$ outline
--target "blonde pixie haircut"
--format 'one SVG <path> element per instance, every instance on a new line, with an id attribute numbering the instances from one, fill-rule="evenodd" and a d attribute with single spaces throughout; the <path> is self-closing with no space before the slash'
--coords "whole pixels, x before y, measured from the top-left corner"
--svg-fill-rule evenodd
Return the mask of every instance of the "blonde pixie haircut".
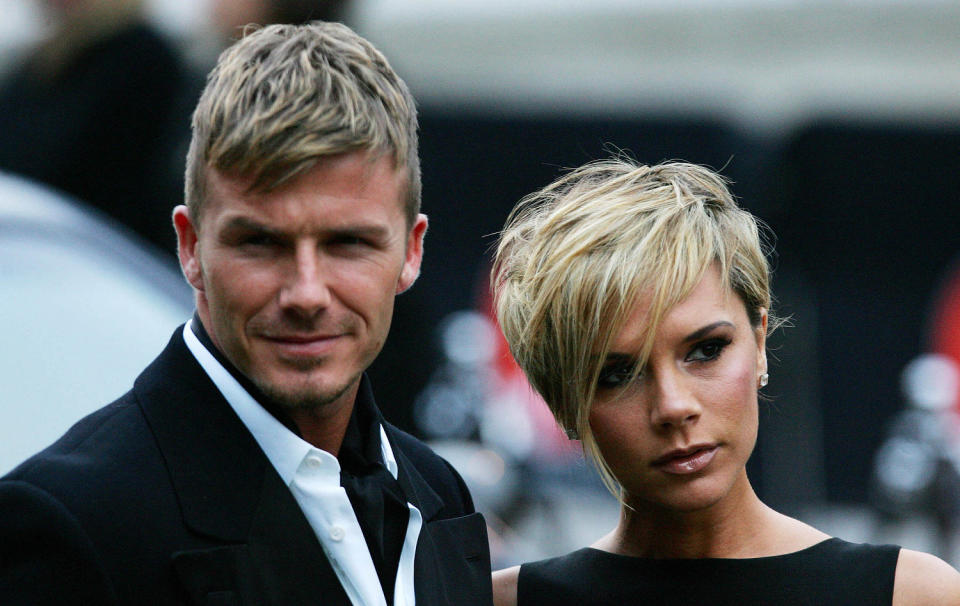
<path id="1" fill-rule="evenodd" d="M 647 167 L 620 158 L 591 163 L 569 172 L 547 187 L 523 198 L 511 212 L 497 246 L 492 277 L 497 318 L 516 361 L 548 405 L 561 428 L 580 437 L 586 454 L 597 464 L 606 485 L 616 493 L 616 482 L 601 456 L 589 426 L 589 414 L 601 370 L 613 340 L 640 299 L 650 302 L 645 343 L 637 354 L 636 373 L 643 367 L 662 317 L 691 292 L 709 267 L 717 263 L 724 283 L 742 299 L 753 327 L 760 327 L 762 308 L 770 309 L 769 267 L 759 221 L 736 204 L 722 176 L 704 167 L 677 161 Z"/>
<path id="2" fill-rule="evenodd" d="M 403 208 L 410 227 L 419 211 L 421 187 L 415 102 L 407 87 L 378 50 L 347 27 L 338 23 L 315 22 L 303 25 L 248 26 L 241 39 L 223 52 L 210 75 L 192 118 L 192 137 L 187 157 L 185 198 L 193 221 L 199 225 L 206 201 L 207 169 L 252 178 L 252 190 L 270 191 L 309 169 L 321 158 L 359 150 L 369 150 L 371 162 L 388 154 L 398 170 L 406 170 L 408 184 Z"/>

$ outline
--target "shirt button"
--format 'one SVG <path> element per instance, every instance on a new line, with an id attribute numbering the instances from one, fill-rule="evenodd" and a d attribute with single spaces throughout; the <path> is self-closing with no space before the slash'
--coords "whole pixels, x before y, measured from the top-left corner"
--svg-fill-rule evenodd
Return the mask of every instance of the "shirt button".
<path id="1" fill-rule="evenodd" d="M 338 542 L 342 540 L 345 536 L 345 532 L 343 528 L 339 526 L 332 526 L 329 531 L 329 536 L 331 540 Z"/>
<path id="2" fill-rule="evenodd" d="M 309 467 L 314 468 L 318 468 L 322 466 L 322 461 L 319 457 L 313 456 L 307 457 L 307 463 Z"/>

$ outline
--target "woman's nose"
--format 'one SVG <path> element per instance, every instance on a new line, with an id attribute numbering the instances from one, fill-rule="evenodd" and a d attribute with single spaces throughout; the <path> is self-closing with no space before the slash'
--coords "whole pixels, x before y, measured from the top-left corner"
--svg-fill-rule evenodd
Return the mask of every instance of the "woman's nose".
<path id="1" fill-rule="evenodd" d="M 654 378 L 655 390 L 650 412 L 653 426 L 663 428 L 678 428 L 695 422 L 701 415 L 702 407 L 681 372 L 674 370 L 663 373 Z"/>

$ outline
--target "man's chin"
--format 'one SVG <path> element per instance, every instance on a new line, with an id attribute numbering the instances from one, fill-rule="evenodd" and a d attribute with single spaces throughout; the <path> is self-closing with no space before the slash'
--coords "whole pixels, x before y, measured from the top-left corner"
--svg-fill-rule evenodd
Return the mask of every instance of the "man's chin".
<path id="1" fill-rule="evenodd" d="M 256 387 L 273 402 L 282 408 L 289 410 L 311 410 L 326 406 L 336 401 L 342 397 L 354 386 L 359 379 L 359 375 L 341 385 L 320 385 L 314 384 L 288 385 L 280 385 L 276 382 L 260 381 L 254 380 Z"/>

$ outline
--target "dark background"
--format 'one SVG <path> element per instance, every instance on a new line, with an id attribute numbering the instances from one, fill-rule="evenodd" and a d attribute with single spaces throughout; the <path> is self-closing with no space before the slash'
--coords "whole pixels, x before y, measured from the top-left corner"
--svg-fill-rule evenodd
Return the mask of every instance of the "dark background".
<path id="1" fill-rule="evenodd" d="M 767 222 L 775 234 L 774 287 L 780 315 L 791 316 L 791 324 L 772 339 L 770 401 L 761 402 L 761 436 L 751 474 L 764 500 L 788 512 L 814 501 L 865 502 L 874 451 L 883 437 L 885 424 L 903 406 L 898 379 L 904 364 L 924 350 L 927 313 L 939 281 L 960 247 L 960 127 L 816 119 L 776 138 L 752 136 L 720 122 L 669 119 L 611 120 L 588 118 L 530 118 L 459 115 L 428 107 L 422 110 L 421 150 L 424 182 L 424 209 L 431 221 L 422 276 L 414 289 L 399 299 L 394 331 L 373 371 L 382 405 L 397 422 L 416 432 L 409 406 L 440 358 L 434 336 L 438 319 L 453 311 L 476 306 L 485 284 L 489 249 L 510 208 L 522 196 L 550 182 L 563 170 L 622 149 L 645 164 L 680 158 L 723 170 L 742 204 Z"/>
<path id="2" fill-rule="evenodd" d="M 773 283 L 780 313 L 792 322 L 771 339 L 771 383 L 761 404 L 761 432 L 750 475 L 766 503 L 794 515 L 807 503 L 865 503 L 874 451 L 884 437 L 885 425 L 903 405 L 898 379 L 905 364 L 926 348 L 931 301 L 960 249 L 960 73 L 956 69 L 959 13 L 955 3 L 927 0 L 879 3 L 701 2 L 678 3 L 556 2 L 557 11 L 541 10 L 550 3 L 439 3 L 391 1 L 271 2 L 262 5 L 306 7 L 309 18 L 341 19 L 343 5 L 352 5 L 346 21 L 382 49 L 420 101 L 424 210 L 431 218 L 422 275 L 416 287 L 399 298 L 391 338 L 372 369 L 380 405 L 392 420 L 418 434 L 412 403 L 442 361 L 436 329 L 451 312 L 478 307 L 486 291 L 488 252 L 509 210 L 522 196 L 547 184 L 564 170 L 622 150 L 643 163 L 680 159 L 709 165 L 729 177 L 742 204 L 767 222 L 777 236 Z M 237 15 L 238 22 L 203 15 L 204 6 L 236 7 L 246 3 L 156 0 L 125 34 L 84 47 L 44 78 L 21 45 L 39 38 L 52 23 L 49 13 L 20 14 L 38 2 L 7 3 L 0 57 L 0 125 L 5 144 L 0 166 L 66 189 L 133 228 L 173 258 L 174 242 L 168 212 L 180 200 L 188 118 L 213 57 L 251 16 Z M 49 164 L 70 179 L 39 174 Z M 172 18 L 186 10 L 193 27 Z"/>

